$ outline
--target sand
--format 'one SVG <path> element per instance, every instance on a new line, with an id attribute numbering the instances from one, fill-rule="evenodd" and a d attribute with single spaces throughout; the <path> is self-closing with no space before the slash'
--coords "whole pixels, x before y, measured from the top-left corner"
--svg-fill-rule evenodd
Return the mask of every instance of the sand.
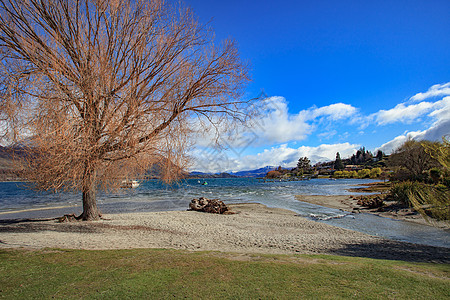
<path id="1" fill-rule="evenodd" d="M 416 261 L 450 262 L 449 249 L 391 241 L 377 237 L 316 222 L 298 216 L 292 211 L 267 207 L 260 204 L 229 205 L 235 215 L 220 215 L 189 211 L 174 211 L 105 215 L 104 220 L 92 222 L 82 222 L 60 223 L 53 219 L 41 220 L 0 220 L 0 248 L 15 248 L 38 249 L 48 248 L 93 249 L 165 248 L 198 251 L 214 251 L 244 253 L 287 254 L 297 253 L 304 254 L 330 254 Z"/>

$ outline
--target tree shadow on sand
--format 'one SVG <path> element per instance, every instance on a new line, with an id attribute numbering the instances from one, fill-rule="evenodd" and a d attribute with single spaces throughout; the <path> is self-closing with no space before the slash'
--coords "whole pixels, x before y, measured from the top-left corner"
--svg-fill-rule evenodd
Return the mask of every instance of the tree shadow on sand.
<path id="1" fill-rule="evenodd" d="M 89 226 L 89 224 L 85 224 L 81 222 L 65 223 L 59 223 L 57 218 L 51 218 L 47 219 L 20 219 L 0 220 L 0 233 L 4 232 L 17 233 L 29 233 L 46 231 L 65 232 L 93 233 L 98 232 L 98 229 L 93 226 Z"/>

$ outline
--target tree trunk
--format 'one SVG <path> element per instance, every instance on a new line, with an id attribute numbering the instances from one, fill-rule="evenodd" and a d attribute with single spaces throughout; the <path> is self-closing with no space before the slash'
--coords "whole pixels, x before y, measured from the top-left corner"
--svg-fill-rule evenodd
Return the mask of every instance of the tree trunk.
<path id="1" fill-rule="evenodd" d="M 101 216 L 97 207 L 96 196 L 96 172 L 93 170 L 86 170 L 85 174 L 83 190 L 82 194 L 83 206 L 83 211 L 82 215 L 78 218 L 85 221 L 92 220 L 98 220 Z"/>

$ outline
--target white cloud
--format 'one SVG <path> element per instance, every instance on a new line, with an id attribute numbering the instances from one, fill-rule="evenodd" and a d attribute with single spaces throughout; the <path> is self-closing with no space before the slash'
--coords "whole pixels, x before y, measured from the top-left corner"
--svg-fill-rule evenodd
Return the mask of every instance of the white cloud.
<path id="1" fill-rule="evenodd" d="M 336 131 L 338 130 L 332 130 L 330 131 L 324 132 L 317 135 L 319 137 L 327 140 L 332 138 L 332 137 L 336 136 L 338 132 Z"/>
<path id="2" fill-rule="evenodd" d="M 422 101 L 429 98 L 434 97 L 450 95 L 450 82 L 443 84 L 438 84 L 434 85 L 428 89 L 428 91 L 424 93 L 418 93 L 410 98 L 411 101 Z"/>
<path id="3" fill-rule="evenodd" d="M 266 149 L 259 153 L 238 158 L 234 157 L 232 153 L 228 152 L 217 151 L 211 155 L 204 152 L 198 152 L 194 155 L 196 159 L 194 164 L 191 169 L 206 172 L 231 172 L 256 169 L 268 166 L 280 166 L 290 168 L 294 167 L 300 157 L 306 156 L 310 159 L 312 164 L 322 161 L 326 161 L 335 160 L 336 152 L 340 152 L 341 157 L 348 157 L 357 151 L 359 145 L 347 143 L 341 143 L 339 144 L 325 144 L 315 147 L 304 146 L 297 148 L 292 148 L 285 144 L 279 146 Z"/>
<path id="4" fill-rule="evenodd" d="M 416 132 L 408 132 L 402 135 L 396 137 L 392 140 L 380 146 L 377 150 L 380 150 L 388 154 L 392 153 L 392 152 L 398 148 L 405 142 L 410 139 L 414 139 L 416 137 L 421 134 L 423 134 L 423 131 L 418 131 Z"/>
<path id="5" fill-rule="evenodd" d="M 428 129 L 420 131 L 413 131 L 407 132 L 381 145 L 379 149 L 386 153 L 390 153 L 396 149 L 409 139 L 413 139 L 419 141 L 423 140 L 440 141 L 442 137 L 450 135 L 450 96 L 445 96 L 440 100 L 433 102 L 422 102 L 415 104 L 401 103 L 394 108 L 386 111 L 382 110 L 375 114 L 377 120 L 380 125 L 397 122 L 407 122 L 419 117 L 430 117 L 434 122 Z M 450 95 L 450 83 L 433 85 L 426 93 L 419 93 L 409 99 L 413 101 L 418 101 L 434 97 L 445 95 Z"/>
<path id="6" fill-rule="evenodd" d="M 359 109 L 344 103 L 337 103 L 321 107 L 312 107 L 293 114 L 289 112 L 288 102 L 282 97 L 272 97 L 265 99 L 265 105 L 253 121 L 252 129 L 243 129 L 237 134 L 232 135 L 233 139 L 224 139 L 229 147 L 227 151 L 217 151 L 211 148 L 207 139 L 203 141 L 204 151 L 193 154 L 197 159 L 192 169 L 209 172 L 236 171 L 255 169 L 270 165 L 275 166 L 294 167 L 300 156 L 308 156 L 312 162 L 331 160 L 335 158 L 336 152 L 340 152 L 341 157 L 347 157 L 354 153 L 359 146 L 348 143 L 334 144 L 325 144 L 315 147 L 304 146 L 297 148 L 293 148 L 285 143 L 301 141 L 314 134 L 323 139 L 333 139 L 345 142 L 350 136 L 360 131 L 360 136 L 365 133 L 361 131 L 373 123 L 380 126 L 396 123 L 432 124 L 427 130 L 409 131 L 384 144 L 379 148 L 385 152 L 390 153 L 408 139 L 425 140 L 440 140 L 443 135 L 450 135 L 450 95 L 450 83 L 434 85 L 426 92 L 416 94 L 406 102 L 401 103 L 390 109 L 382 110 L 367 116 L 360 115 Z M 338 126 L 344 122 L 351 124 L 360 124 L 354 127 L 356 132 L 346 132 L 338 134 Z M 261 146 L 270 147 L 257 154 L 244 156 L 245 150 Z M 440 96 L 444 98 L 431 99 Z"/>
<path id="7" fill-rule="evenodd" d="M 407 132 L 380 146 L 380 148 L 383 152 L 390 153 L 402 145 L 406 141 L 409 139 L 413 139 L 419 141 L 425 140 L 432 141 L 440 141 L 443 136 L 450 136 L 450 96 L 446 96 L 441 100 L 436 102 L 431 106 L 432 110 L 427 116 L 434 119 L 434 123 L 428 129 L 420 131 L 413 131 Z"/>
<path id="8" fill-rule="evenodd" d="M 231 130 L 229 124 L 225 122 L 213 128 L 208 122 L 204 122 L 200 125 L 200 121 L 192 120 L 191 128 L 199 132 L 195 139 L 194 144 L 204 147 L 212 146 L 216 137 L 217 129 L 219 134 L 221 143 L 233 149 L 246 147 L 250 145 L 257 146 L 278 144 L 305 140 L 309 136 L 315 132 L 320 125 L 323 137 L 330 137 L 338 132 L 333 127 L 337 121 L 346 119 L 354 116 L 358 112 L 357 108 L 347 104 L 339 103 L 321 107 L 312 107 L 293 114 L 289 112 L 289 105 L 284 97 L 270 97 L 263 100 L 260 106 L 255 106 L 255 117 L 248 123 L 249 127 L 238 127 Z"/>
<path id="9" fill-rule="evenodd" d="M 254 132 L 259 138 L 259 143 L 282 143 L 295 140 L 297 141 L 304 140 L 314 129 L 313 125 L 308 122 L 307 114 L 301 112 L 297 114 L 290 114 L 288 110 L 288 104 L 285 98 L 281 97 L 272 97 L 265 100 L 266 105 L 264 110 L 260 111 L 260 113 L 253 121 L 253 128 Z"/>
<path id="10" fill-rule="evenodd" d="M 412 122 L 414 119 L 427 113 L 434 107 L 434 103 L 426 102 L 422 102 L 418 104 L 409 105 L 405 105 L 404 103 L 397 104 L 394 108 L 387 110 L 381 110 L 374 115 L 376 122 L 380 125 L 384 125 L 397 122 L 406 123 Z"/>
<path id="11" fill-rule="evenodd" d="M 336 121 L 345 119 L 353 116 L 357 113 L 358 109 L 348 104 L 338 103 L 322 107 L 314 107 L 300 111 L 296 114 L 290 114 L 288 110 L 288 103 L 284 97 L 272 97 L 265 100 L 267 105 L 258 117 L 254 121 L 254 133 L 258 136 L 261 143 L 284 143 L 292 141 L 299 141 L 303 140 L 310 135 L 316 130 L 318 124 L 328 121 Z"/>
<path id="12" fill-rule="evenodd" d="M 447 115 L 447 119 L 440 120 L 434 123 L 429 129 L 421 131 L 415 131 L 407 132 L 382 145 L 379 149 L 386 153 L 390 154 L 391 153 L 398 148 L 405 142 L 410 139 L 413 139 L 419 141 L 423 140 L 436 141 L 440 141 L 443 136 L 450 136 L 450 115 Z"/>
<path id="13" fill-rule="evenodd" d="M 439 121 L 444 121 L 450 119 L 450 96 L 446 96 L 442 100 L 438 102 L 437 109 L 430 113 L 429 116 L 434 118 Z"/>
<path id="14" fill-rule="evenodd" d="M 332 120 L 334 121 L 343 119 L 348 118 L 356 114 L 358 110 L 354 107 L 348 104 L 341 103 L 331 104 L 331 105 L 318 108 L 315 108 L 307 110 L 310 119 L 313 119 L 324 116 L 328 116 Z"/>
<path id="15" fill-rule="evenodd" d="M 381 110 L 376 113 L 368 117 L 374 119 L 379 125 L 383 125 L 390 124 L 398 122 L 403 123 L 410 123 L 414 121 L 418 121 L 417 119 L 421 117 L 426 116 L 431 117 L 438 121 L 445 120 L 450 118 L 450 96 L 446 96 L 440 100 L 433 102 L 429 102 L 425 101 L 418 103 L 414 104 L 406 103 L 401 103 L 397 105 L 393 108 L 388 110 Z"/>

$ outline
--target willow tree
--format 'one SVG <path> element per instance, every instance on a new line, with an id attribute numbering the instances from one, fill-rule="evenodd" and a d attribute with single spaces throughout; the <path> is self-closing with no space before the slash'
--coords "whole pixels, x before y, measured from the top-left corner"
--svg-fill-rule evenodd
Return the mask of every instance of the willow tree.
<path id="1" fill-rule="evenodd" d="M 16 141 L 29 150 L 27 176 L 41 190 L 73 190 L 82 192 L 83 212 L 80 219 L 91 220 L 100 218 L 96 200 L 96 189 L 113 187 L 127 174 L 145 171 L 151 164 L 164 162 L 165 179 L 170 179 L 180 170 L 186 157 L 186 146 L 194 129 L 207 120 L 216 126 L 222 120 L 242 120 L 248 103 L 239 100 L 248 78 L 248 67 L 240 60 L 235 42 L 228 40 L 214 46 L 214 35 L 210 29 L 199 24 L 189 9 L 165 4 L 163 0 L 0 0 L 0 44 L 3 102 L 16 109 L 14 125 Z"/>

